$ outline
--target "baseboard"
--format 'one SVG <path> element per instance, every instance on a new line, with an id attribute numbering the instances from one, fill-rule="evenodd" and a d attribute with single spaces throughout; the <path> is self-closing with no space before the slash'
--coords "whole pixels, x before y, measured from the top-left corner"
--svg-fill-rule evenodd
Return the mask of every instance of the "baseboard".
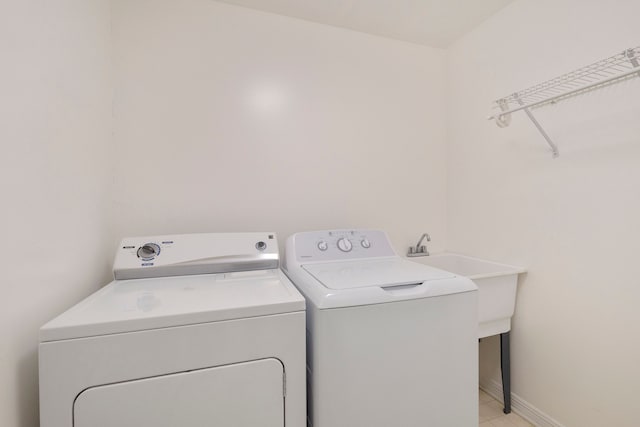
<path id="1" fill-rule="evenodd" d="M 515 393 L 511 393 L 511 405 L 513 411 L 537 427 L 566 427 L 538 409 L 523 399 Z M 480 388 L 500 402 L 503 402 L 503 394 L 502 385 L 499 381 L 491 380 L 489 382 L 480 382 Z"/>

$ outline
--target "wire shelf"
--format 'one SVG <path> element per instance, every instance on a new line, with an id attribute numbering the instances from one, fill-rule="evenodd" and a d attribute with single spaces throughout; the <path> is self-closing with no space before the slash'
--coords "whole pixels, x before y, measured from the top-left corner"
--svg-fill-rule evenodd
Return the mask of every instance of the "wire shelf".
<path id="1" fill-rule="evenodd" d="M 487 119 L 494 120 L 499 127 L 505 127 L 509 125 L 511 120 L 511 113 L 524 110 L 549 144 L 555 157 L 559 156 L 557 147 L 532 114 L 531 109 L 557 103 L 562 100 L 572 97 L 635 77 L 640 77 L 640 47 L 628 49 L 620 53 L 545 82 L 528 88 L 499 99 L 494 102 L 494 108 L 501 110 Z"/>

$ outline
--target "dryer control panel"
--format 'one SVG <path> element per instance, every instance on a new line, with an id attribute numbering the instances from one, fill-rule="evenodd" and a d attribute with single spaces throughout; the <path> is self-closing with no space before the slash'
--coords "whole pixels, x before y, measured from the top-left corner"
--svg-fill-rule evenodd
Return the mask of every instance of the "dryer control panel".
<path id="1" fill-rule="evenodd" d="M 279 267 L 278 245 L 275 233 L 263 232 L 265 233 L 216 233 L 172 235 L 126 238 L 119 244 L 114 263 L 114 278 L 119 279 L 128 279 L 218 273 L 255 270 L 274 269 Z"/>
<path id="2" fill-rule="evenodd" d="M 348 260 L 397 256 L 385 232 L 378 230 L 370 230 L 354 229 L 352 230 L 334 230 L 296 233 L 288 239 L 292 242 L 286 247 L 294 249 L 296 258 L 300 263 Z"/>

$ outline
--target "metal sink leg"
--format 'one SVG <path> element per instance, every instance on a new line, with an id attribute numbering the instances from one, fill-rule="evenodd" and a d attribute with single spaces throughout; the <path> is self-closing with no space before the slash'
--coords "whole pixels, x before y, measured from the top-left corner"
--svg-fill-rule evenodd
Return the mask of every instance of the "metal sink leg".
<path id="1" fill-rule="evenodd" d="M 500 334 L 501 358 L 501 371 L 503 391 L 504 407 L 503 412 L 507 414 L 511 413 L 511 400 L 510 367 L 510 331 Z"/>

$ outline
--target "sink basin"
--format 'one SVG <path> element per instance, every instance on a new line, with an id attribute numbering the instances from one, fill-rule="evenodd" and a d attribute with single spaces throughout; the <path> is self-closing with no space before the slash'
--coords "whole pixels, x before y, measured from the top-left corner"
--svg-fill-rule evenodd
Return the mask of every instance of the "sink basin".
<path id="1" fill-rule="evenodd" d="M 452 253 L 441 253 L 423 257 L 410 258 L 411 261 L 417 262 L 469 278 L 479 287 L 478 296 L 479 338 L 503 333 L 511 330 L 511 318 L 514 314 L 516 297 L 518 274 L 525 273 L 525 269 L 518 267 Z"/>

